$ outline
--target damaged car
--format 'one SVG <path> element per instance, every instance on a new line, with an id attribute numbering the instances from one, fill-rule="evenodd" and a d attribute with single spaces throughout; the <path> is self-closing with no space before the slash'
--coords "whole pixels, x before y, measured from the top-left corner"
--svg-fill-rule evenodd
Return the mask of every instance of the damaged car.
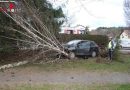
<path id="1" fill-rule="evenodd" d="M 70 41 L 67 43 L 63 45 L 65 50 L 69 55 L 70 60 L 71 59 L 74 59 L 76 57 L 80 57 L 78 56 L 83 57 L 94 57 L 98 56 L 99 52 L 99 47 L 94 41 L 88 40 L 73 40 L 71 41 Z"/>

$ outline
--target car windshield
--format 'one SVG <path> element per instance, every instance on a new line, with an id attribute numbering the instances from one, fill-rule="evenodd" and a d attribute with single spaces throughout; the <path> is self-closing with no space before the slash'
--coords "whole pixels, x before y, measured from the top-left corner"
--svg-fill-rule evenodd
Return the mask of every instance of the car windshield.
<path id="1" fill-rule="evenodd" d="M 71 40 L 73 41 L 69 41 L 67 44 L 67 45 L 71 45 L 74 44 L 74 45 L 81 41 L 82 40 Z"/>

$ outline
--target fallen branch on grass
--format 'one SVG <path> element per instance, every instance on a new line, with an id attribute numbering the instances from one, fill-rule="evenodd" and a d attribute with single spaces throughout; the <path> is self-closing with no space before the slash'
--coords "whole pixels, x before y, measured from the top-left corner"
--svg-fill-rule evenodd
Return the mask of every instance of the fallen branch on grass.
<path id="1" fill-rule="evenodd" d="M 29 63 L 29 61 L 21 61 L 21 62 L 10 64 L 5 65 L 1 66 L 0 65 L 0 70 L 2 70 L 6 69 L 11 68 L 22 65 Z"/>

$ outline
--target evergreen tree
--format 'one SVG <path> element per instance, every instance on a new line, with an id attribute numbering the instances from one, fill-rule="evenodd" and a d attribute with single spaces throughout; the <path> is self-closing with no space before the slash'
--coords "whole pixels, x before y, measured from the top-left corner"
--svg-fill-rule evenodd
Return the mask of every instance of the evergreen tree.
<path id="1" fill-rule="evenodd" d="M 36 12 L 42 20 L 42 21 L 47 27 L 50 31 L 56 35 L 57 35 L 60 29 L 59 27 L 60 27 L 61 24 L 62 26 L 63 20 L 60 20 L 60 18 L 64 18 L 64 16 L 63 12 L 61 8 L 56 9 L 55 10 L 49 2 L 46 1 L 48 0 L 26 0 L 27 3 L 33 8 L 35 9 L 33 10 L 37 10 L 33 12 Z M 22 30 L 22 28 L 20 28 L 17 24 L 12 21 L 14 20 L 12 20 L 6 16 L 1 12 L 0 13 L 0 36 L 4 36 L 18 38 L 25 38 L 22 36 L 17 32 L 13 32 L 10 30 L 8 30 L 8 27 L 10 27 L 14 28 L 18 30 Z M 2 47 L 2 48 L 6 46 L 7 47 L 17 46 L 17 41 L 13 41 L 9 39 L 1 37 L 0 38 L 0 47 Z M 31 17 L 25 15 L 25 17 L 32 19 L 31 18 Z M 21 1 L 21 0 L 17 0 L 19 4 Z M 30 23 L 32 22 L 34 21 L 30 21 Z"/>

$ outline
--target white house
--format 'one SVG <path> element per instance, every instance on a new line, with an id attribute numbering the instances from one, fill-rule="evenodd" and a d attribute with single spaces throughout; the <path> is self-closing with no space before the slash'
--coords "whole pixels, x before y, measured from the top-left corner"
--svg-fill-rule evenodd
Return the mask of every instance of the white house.
<path id="1" fill-rule="evenodd" d="M 124 30 L 120 36 L 120 39 L 130 39 L 130 30 Z"/>
<path id="2" fill-rule="evenodd" d="M 78 25 L 74 27 L 63 27 L 61 28 L 61 32 L 59 33 L 70 34 L 85 34 L 86 32 L 85 31 L 85 27 L 81 25 Z"/>
<path id="3" fill-rule="evenodd" d="M 127 47 L 128 48 L 129 47 L 130 49 L 130 30 L 124 30 L 120 36 L 120 46 L 123 48 Z"/>

